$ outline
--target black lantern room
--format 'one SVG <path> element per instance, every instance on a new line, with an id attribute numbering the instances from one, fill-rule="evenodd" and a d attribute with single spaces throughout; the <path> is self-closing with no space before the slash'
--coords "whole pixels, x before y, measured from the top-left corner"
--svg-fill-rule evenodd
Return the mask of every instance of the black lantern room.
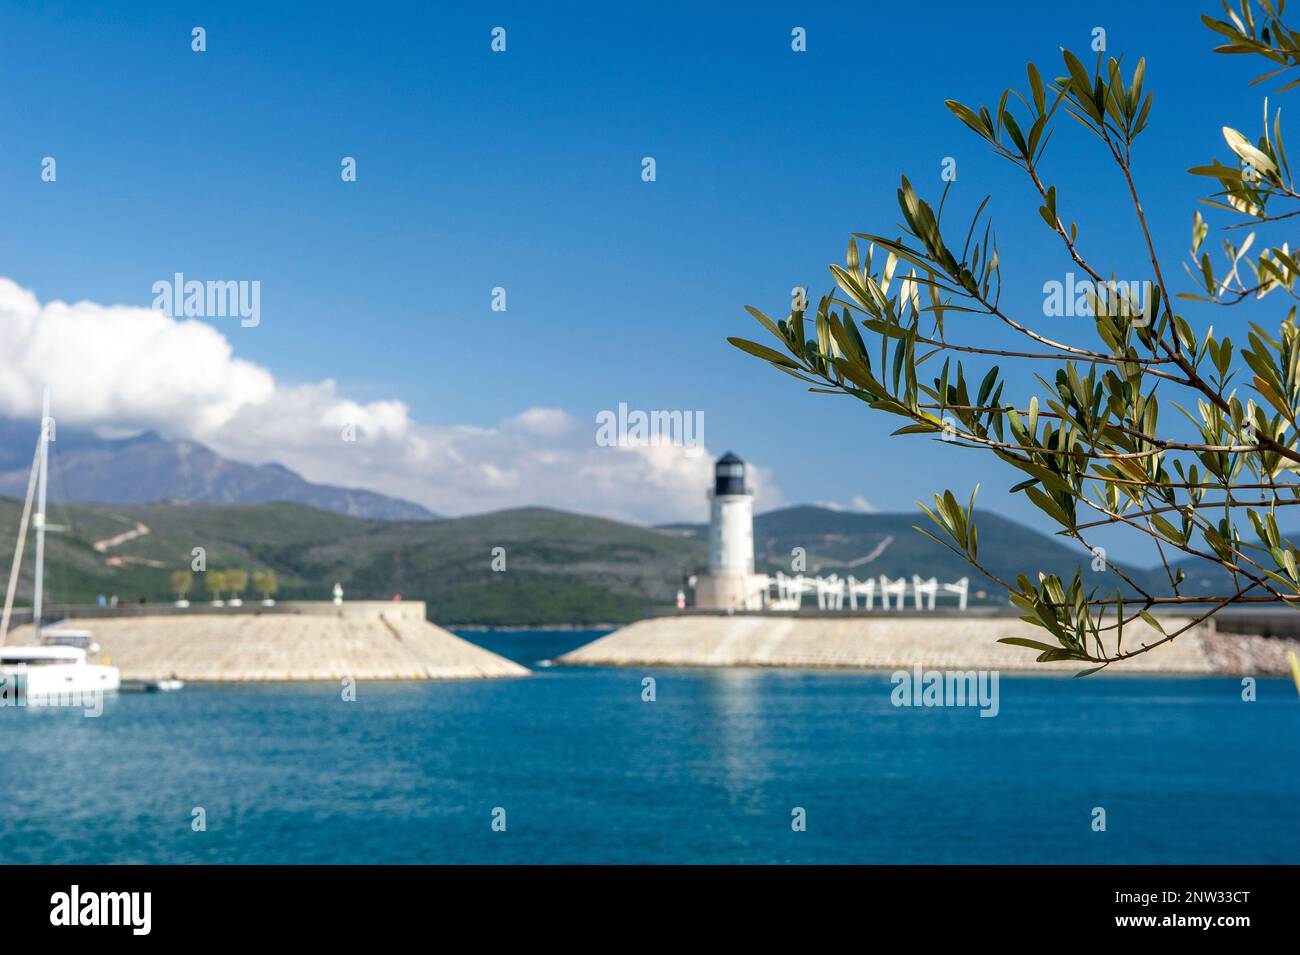
<path id="1" fill-rule="evenodd" d="M 739 495 L 748 494 L 745 485 L 745 465 L 742 459 L 729 451 L 718 459 L 715 466 L 715 483 L 714 492 L 715 496 Z"/>

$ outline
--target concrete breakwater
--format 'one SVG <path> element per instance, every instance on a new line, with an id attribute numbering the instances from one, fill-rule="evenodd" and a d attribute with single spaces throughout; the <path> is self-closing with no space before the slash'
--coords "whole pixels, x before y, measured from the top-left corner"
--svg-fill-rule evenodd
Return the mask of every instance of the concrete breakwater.
<path id="1" fill-rule="evenodd" d="M 560 657 L 556 662 L 569 665 L 853 668 L 893 670 L 913 667 L 1077 672 L 1087 665 L 1068 662 L 1039 664 L 1032 650 L 996 642 L 1003 637 L 1024 637 L 1052 644 L 1045 632 L 1013 617 L 927 615 L 853 618 L 775 616 L 759 614 L 709 615 L 686 614 L 641 620 Z M 1106 672 L 1263 675 L 1289 672 L 1288 651 L 1300 652 L 1300 640 L 1215 632 L 1211 626 L 1199 625 L 1173 640 L 1137 657 L 1113 665 Z M 1125 628 L 1125 649 L 1154 644 L 1162 635 L 1144 623 Z M 1187 619 L 1161 618 L 1168 633 L 1188 623 Z"/>
<path id="2" fill-rule="evenodd" d="M 65 626 L 89 630 L 100 649 L 88 655 L 94 663 L 106 659 L 119 668 L 123 679 L 154 680 L 174 676 L 190 682 L 328 680 L 387 680 L 466 679 L 526 676 L 530 671 L 426 621 L 424 603 L 416 601 L 400 602 L 300 603 L 280 605 L 265 613 L 247 607 L 243 613 L 205 613 L 202 609 L 163 616 L 132 615 L 119 618 L 70 619 Z M 34 638 L 30 625 L 16 629 L 9 637 L 8 644 L 30 643 Z"/>

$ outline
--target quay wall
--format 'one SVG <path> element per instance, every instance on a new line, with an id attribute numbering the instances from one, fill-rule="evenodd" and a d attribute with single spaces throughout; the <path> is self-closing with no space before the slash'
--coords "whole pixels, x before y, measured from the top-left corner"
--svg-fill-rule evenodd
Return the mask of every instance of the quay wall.
<path id="1" fill-rule="evenodd" d="M 89 630 L 99 649 L 87 655 L 91 662 L 108 662 L 118 667 L 124 680 L 154 680 L 175 676 L 188 682 L 241 682 L 248 681 L 469 679 L 526 676 L 531 671 L 426 621 L 423 602 L 358 602 L 337 606 L 328 602 L 279 604 L 268 614 L 246 605 L 242 613 L 207 613 L 202 605 L 187 613 L 67 619 L 65 627 Z M 35 639 L 30 624 L 13 630 L 6 643 L 10 645 L 30 643 Z"/>
<path id="2" fill-rule="evenodd" d="M 889 670 L 909 669 L 917 665 L 933 669 L 981 669 L 1078 672 L 1090 665 L 1072 662 L 1036 663 L 1034 650 L 996 642 L 1003 637 L 1023 637 L 1051 644 L 1055 642 L 1046 632 L 1012 617 L 981 615 L 898 614 L 886 617 L 774 616 L 759 614 L 713 615 L 683 614 L 646 619 L 626 626 L 560 657 L 556 662 L 565 665 L 841 668 Z M 1131 659 L 1113 664 L 1105 673 L 1235 674 L 1261 675 L 1290 673 L 1287 652 L 1300 652 L 1300 639 L 1216 632 L 1212 626 L 1198 625 L 1175 639 Z M 1124 649 L 1154 644 L 1162 634 L 1142 622 L 1125 628 Z M 1172 632 L 1187 623 L 1188 619 L 1160 618 L 1165 631 Z"/>

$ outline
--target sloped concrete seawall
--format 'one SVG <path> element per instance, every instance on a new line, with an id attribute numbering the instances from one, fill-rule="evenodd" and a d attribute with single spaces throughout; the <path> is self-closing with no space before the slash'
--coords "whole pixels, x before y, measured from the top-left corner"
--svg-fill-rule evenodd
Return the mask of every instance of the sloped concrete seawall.
<path id="1" fill-rule="evenodd" d="M 1070 662 L 1039 664 L 1032 650 L 996 642 L 1003 637 L 1022 637 L 1052 643 L 1043 631 L 1012 617 L 937 616 L 929 615 L 847 619 L 752 615 L 685 615 L 647 619 L 631 624 L 560 657 L 556 662 L 567 665 L 840 668 L 895 670 L 921 666 L 930 668 L 1077 672 L 1087 666 Z M 1173 640 L 1137 657 L 1113 665 L 1105 672 L 1262 675 L 1288 673 L 1287 651 L 1300 651 L 1300 640 L 1214 632 L 1211 627 L 1199 625 Z M 1125 649 L 1155 643 L 1162 635 L 1144 623 L 1125 628 Z M 1189 622 L 1170 617 L 1161 621 L 1169 633 Z"/>
<path id="2" fill-rule="evenodd" d="M 205 613 L 200 610 L 183 614 L 68 620 L 66 627 L 89 630 L 100 649 L 88 655 L 92 663 L 107 660 L 120 669 L 123 680 L 152 680 L 175 676 L 189 682 L 336 680 L 350 677 L 359 680 L 472 679 L 527 676 L 530 670 L 464 640 L 424 619 L 424 603 L 406 600 L 399 605 L 381 602 L 332 605 L 328 603 L 280 605 L 274 612 Z M 30 624 L 13 631 L 7 644 L 30 643 L 34 638 Z"/>

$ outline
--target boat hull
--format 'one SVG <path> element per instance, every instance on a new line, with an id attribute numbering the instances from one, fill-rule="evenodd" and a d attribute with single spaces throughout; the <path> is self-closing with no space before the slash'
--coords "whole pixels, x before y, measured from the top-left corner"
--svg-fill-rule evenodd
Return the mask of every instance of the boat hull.
<path id="1" fill-rule="evenodd" d="M 116 667 L 93 664 L 55 664 L 39 666 L 0 666 L 0 677 L 6 686 L 17 686 L 28 703 L 56 702 L 61 698 L 72 698 L 118 691 L 120 684 L 120 673 Z"/>

